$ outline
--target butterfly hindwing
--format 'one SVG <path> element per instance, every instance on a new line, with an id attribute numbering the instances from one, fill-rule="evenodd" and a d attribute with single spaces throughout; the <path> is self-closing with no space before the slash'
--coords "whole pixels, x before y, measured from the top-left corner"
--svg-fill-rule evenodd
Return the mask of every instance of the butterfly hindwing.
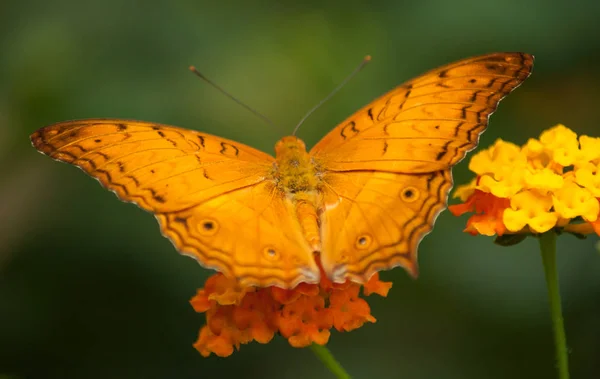
<path id="1" fill-rule="evenodd" d="M 437 216 L 445 207 L 447 195 L 452 185 L 452 178 L 449 170 L 443 170 L 426 175 L 394 173 L 377 171 L 357 171 L 341 173 L 328 173 L 325 178 L 327 184 L 326 209 L 321 218 L 323 245 L 321 260 L 324 269 L 334 281 L 342 281 L 347 278 L 357 282 L 365 282 L 376 272 L 398 266 L 402 266 L 415 277 L 418 273 L 417 247 L 422 238 L 430 231 Z"/>

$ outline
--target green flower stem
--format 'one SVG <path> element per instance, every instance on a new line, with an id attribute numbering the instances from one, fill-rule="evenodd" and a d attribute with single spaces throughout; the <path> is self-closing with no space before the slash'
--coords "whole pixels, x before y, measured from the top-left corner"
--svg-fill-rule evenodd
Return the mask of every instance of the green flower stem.
<path id="1" fill-rule="evenodd" d="M 350 379 L 350 376 L 335 358 L 329 350 L 324 346 L 313 343 L 310 347 L 313 352 L 319 359 L 337 378 L 342 379 Z"/>
<path id="2" fill-rule="evenodd" d="M 558 376 L 559 379 L 569 379 L 567 346 L 563 320 L 556 262 L 556 234 L 552 231 L 544 233 L 540 236 L 539 241 L 548 292 L 554 335 Z"/>

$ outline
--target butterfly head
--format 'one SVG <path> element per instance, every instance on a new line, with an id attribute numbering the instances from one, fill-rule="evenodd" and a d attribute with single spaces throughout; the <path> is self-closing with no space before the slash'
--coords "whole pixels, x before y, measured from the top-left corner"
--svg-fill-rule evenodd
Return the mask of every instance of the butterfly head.
<path id="1" fill-rule="evenodd" d="M 297 137 L 293 136 L 286 136 L 281 139 L 276 143 L 275 147 L 276 159 L 280 159 L 291 154 L 306 153 L 306 148 L 305 144 L 302 140 Z"/>

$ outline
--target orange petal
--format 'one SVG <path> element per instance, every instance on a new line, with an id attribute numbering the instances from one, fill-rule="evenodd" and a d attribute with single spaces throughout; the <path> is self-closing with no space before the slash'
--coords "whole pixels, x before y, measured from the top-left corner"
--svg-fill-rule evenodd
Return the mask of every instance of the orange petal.
<path id="1" fill-rule="evenodd" d="M 595 233 L 600 236 L 600 218 L 599 220 L 592 222 L 590 222 L 591 225 Z"/>
<path id="2" fill-rule="evenodd" d="M 367 296 L 371 295 L 372 293 L 376 293 L 381 296 L 386 297 L 388 293 L 392 286 L 392 282 L 384 282 L 379 280 L 379 273 L 374 273 L 376 274 L 372 275 L 368 282 L 364 284 L 363 291 L 364 295 Z"/>
<path id="3" fill-rule="evenodd" d="M 503 222 L 503 216 L 505 209 L 510 206 L 510 200 L 506 198 L 500 198 L 480 190 L 475 190 L 465 204 L 458 204 L 454 209 L 453 214 L 458 215 L 471 211 L 476 213 L 468 219 L 466 227 L 464 231 L 474 235 L 478 234 L 491 236 L 496 234 L 500 236 L 506 232 L 506 228 Z"/>
<path id="4" fill-rule="evenodd" d="M 193 346 L 199 351 L 202 356 L 207 357 L 212 353 L 216 354 L 218 356 L 223 357 L 227 357 L 233 353 L 233 345 L 227 337 L 223 336 L 219 336 L 212 333 L 206 326 L 201 329 L 198 340 Z"/>
<path id="5" fill-rule="evenodd" d="M 319 286 L 315 284 L 301 283 L 294 290 L 304 295 L 311 296 L 315 296 L 319 294 L 320 290 Z"/>
<path id="6" fill-rule="evenodd" d="M 460 216 L 466 213 L 473 211 L 474 209 L 473 205 L 469 203 L 468 199 L 466 203 L 457 204 L 448 206 L 448 210 L 455 216 Z"/>
<path id="7" fill-rule="evenodd" d="M 199 289 L 194 297 L 190 301 L 191 305 L 196 312 L 201 313 L 205 312 L 209 309 L 214 306 L 215 302 L 208 299 L 205 289 Z"/>
<path id="8" fill-rule="evenodd" d="M 239 303 L 246 293 L 254 290 L 254 288 L 244 287 L 240 287 L 238 282 L 233 278 L 229 278 L 220 273 L 217 273 L 208 279 L 205 284 L 205 288 L 208 294 L 208 298 L 215 301 L 220 304 L 223 305 L 240 304 Z"/>
<path id="9" fill-rule="evenodd" d="M 292 347 L 301 348 L 307 347 L 307 346 L 311 345 L 312 342 L 308 335 L 304 334 L 297 334 L 299 335 L 289 336 L 288 341 Z"/>
<path id="10" fill-rule="evenodd" d="M 478 214 L 470 217 L 467 222 L 467 226 L 464 231 L 474 235 L 480 234 L 481 235 L 492 236 L 496 234 L 500 236 L 506 232 L 506 228 L 504 225 L 501 217 L 499 218 L 494 215 L 490 214 Z"/>
<path id="11" fill-rule="evenodd" d="M 358 286 L 354 286 L 345 291 L 341 291 L 333 292 L 330 297 L 330 307 L 333 317 L 333 326 L 339 331 L 349 331 L 357 328 L 361 326 L 366 322 L 375 322 L 376 320 L 370 313 L 370 308 L 367 302 L 363 299 L 358 297 L 359 288 Z"/>
<path id="12" fill-rule="evenodd" d="M 224 329 L 228 328 L 233 324 L 231 315 L 232 316 L 233 306 L 221 306 L 214 309 L 207 313 L 207 325 L 213 333 L 217 335 L 222 333 Z"/>
<path id="13" fill-rule="evenodd" d="M 265 344 L 271 341 L 275 334 L 275 330 L 271 328 L 265 323 L 258 323 L 252 326 L 251 332 L 253 339 L 260 343 Z"/>
<path id="14" fill-rule="evenodd" d="M 298 292 L 293 289 L 283 289 L 278 287 L 272 286 L 274 287 L 270 287 L 272 297 L 278 302 L 282 304 L 288 304 L 293 302 L 297 300 L 302 294 Z"/>
<path id="15" fill-rule="evenodd" d="M 317 344 L 322 345 L 326 345 L 329 340 L 331 334 L 330 330 L 326 329 L 322 330 L 312 334 L 311 337 L 312 341 Z"/>
<path id="16" fill-rule="evenodd" d="M 301 331 L 302 325 L 300 318 L 296 317 L 281 317 L 278 321 L 278 328 L 280 333 L 283 337 L 288 338 L 299 333 Z"/>
<path id="17" fill-rule="evenodd" d="M 299 334 L 289 337 L 288 340 L 291 346 L 299 348 L 307 347 L 313 343 L 324 345 L 328 342 L 330 335 L 330 330 L 321 330 L 311 329 L 313 330 L 308 329 Z"/>

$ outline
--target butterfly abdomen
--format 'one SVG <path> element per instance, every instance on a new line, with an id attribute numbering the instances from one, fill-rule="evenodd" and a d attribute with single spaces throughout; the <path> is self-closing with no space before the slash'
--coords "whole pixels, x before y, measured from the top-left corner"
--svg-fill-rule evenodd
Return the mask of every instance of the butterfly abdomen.
<path id="1" fill-rule="evenodd" d="M 320 227 L 316 201 L 314 200 L 317 198 L 316 194 L 306 193 L 302 193 L 300 198 L 295 198 L 292 200 L 296 211 L 296 215 L 301 226 L 305 238 L 313 252 L 320 252 L 321 248 Z"/>

